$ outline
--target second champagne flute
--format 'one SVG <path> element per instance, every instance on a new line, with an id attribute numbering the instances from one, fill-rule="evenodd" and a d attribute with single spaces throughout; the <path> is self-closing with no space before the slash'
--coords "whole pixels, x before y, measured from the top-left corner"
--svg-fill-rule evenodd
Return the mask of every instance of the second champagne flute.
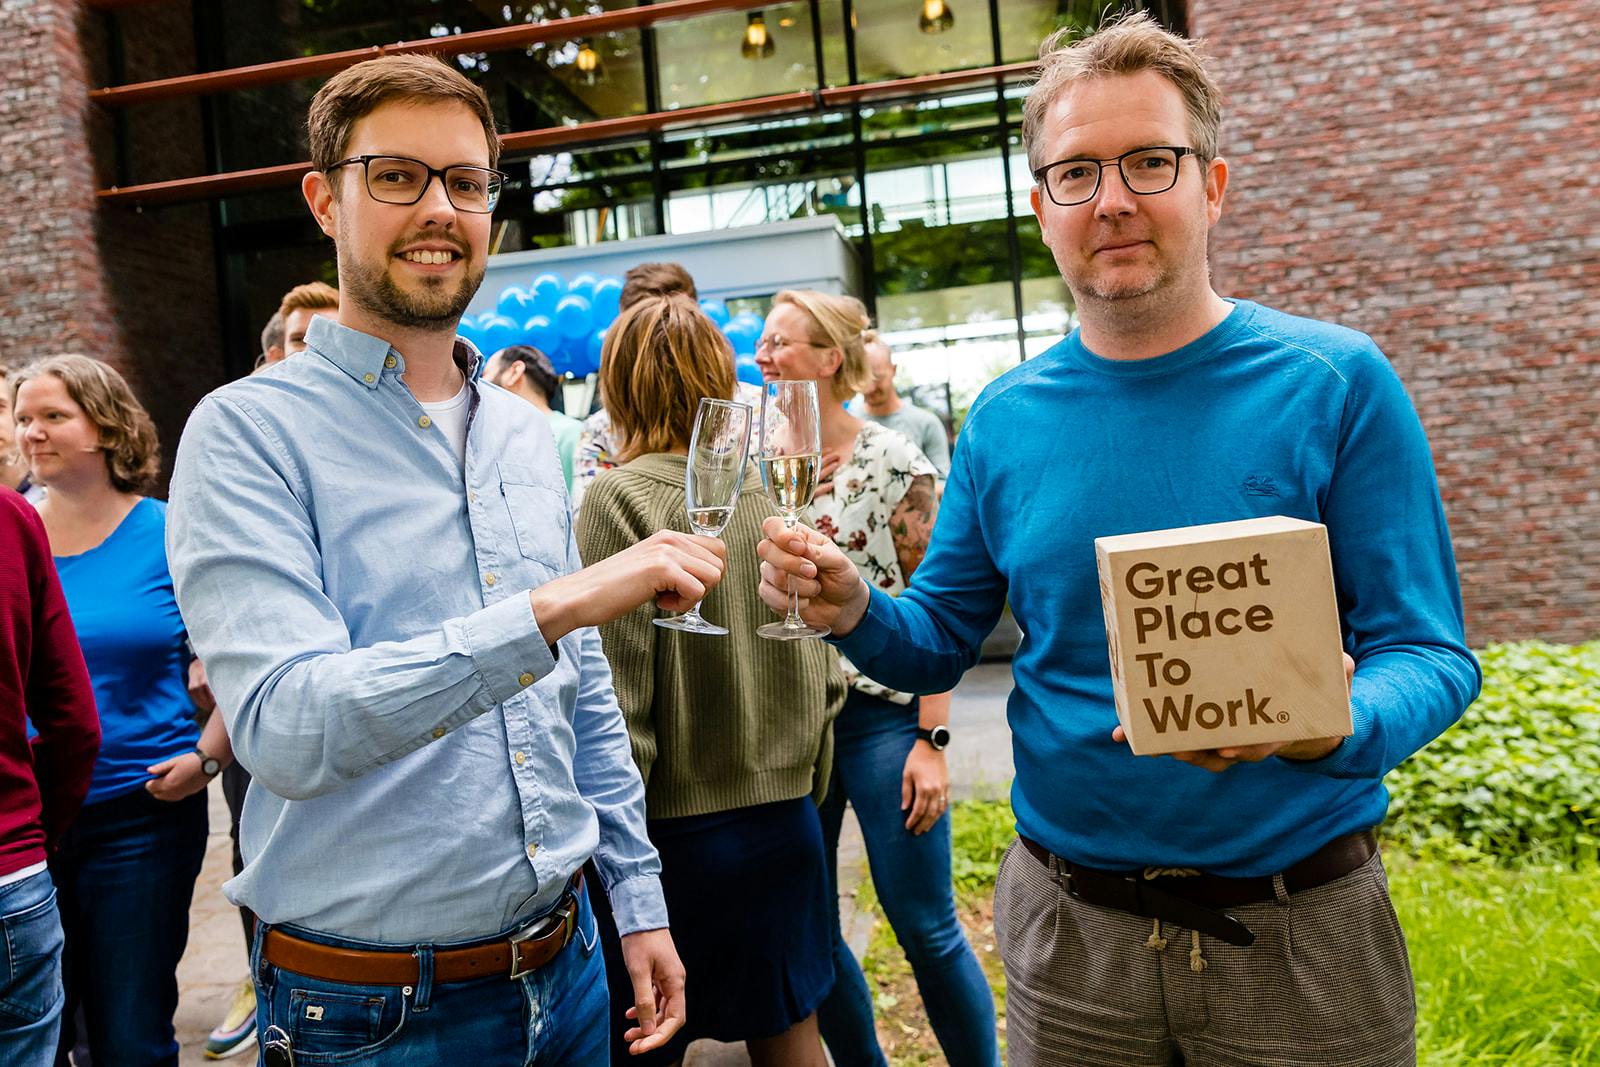
<path id="1" fill-rule="evenodd" d="M 685 468 L 685 505 L 690 527 L 695 534 L 718 537 L 730 521 L 738 500 L 748 454 L 752 411 L 747 404 L 713 398 L 702 398 L 698 407 Z M 655 625 L 665 628 L 710 635 L 726 635 L 728 630 L 703 618 L 697 603 L 684 613 L 676 616 L 652 619 Z"/>
<path id="2" fill-rule="evenodd" d="M 793 530 L 801 512 L 810 505 L 817 487 L 821 465 L 821 440 L 819 412 L 815 381 L 776 380 L 766 383 L 761 414 L 758 460 L 765 489 L 782 517 L 786 530 Z M 757 634 L 778 641 L 827 636 L 831 630 L 806 624 L 799 614 L 798 595 L 790 582 L 789 610 L 783 621 L 759 626 Z"/>

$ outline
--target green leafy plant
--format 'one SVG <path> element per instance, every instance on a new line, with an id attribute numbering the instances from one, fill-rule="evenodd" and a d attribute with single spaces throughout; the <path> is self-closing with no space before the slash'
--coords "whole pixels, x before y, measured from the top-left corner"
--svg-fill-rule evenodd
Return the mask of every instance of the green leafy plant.
<path id="1" fill-rule="evenodd" d="M 1391 803 L 1385 838 L 1416 854 L 1457 861 L 1487 858 L 1509 865 L 1532 862 L 1593 863 L 1600 840 L 1600 641 L 1570 647 L 1532 641 L 1490 646 L 1478 654 L 1484 671 L 1484 690 L 1459 723 L 1388 775 Z"/>

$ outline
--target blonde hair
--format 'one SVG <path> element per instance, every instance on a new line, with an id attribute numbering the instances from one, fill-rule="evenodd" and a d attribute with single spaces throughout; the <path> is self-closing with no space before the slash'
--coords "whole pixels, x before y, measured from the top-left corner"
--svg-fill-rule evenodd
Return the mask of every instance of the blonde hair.
<path id="1" fill-rule="evenodd" d="M 872 324 L 864 303 L 852 296 L 828 294 L 813 290 L 783 290 L 773 298 L 774 305 L 790 304 L 808 313 L 814 328 L 809 339 L 814 344 L 839 350 L 842 357 L 841 365 L 831 378 L 831 386 L 834 397 L 843 402 L 869 386 L 871 379 L 865 348 L 865 333 Z"/>
<path id="2" fill-rule="evenodd" d="M 604 405 L 621 440 L 617 457 L 625 462 L 643 455 L 688 447 L 700 398 L 731 399 L 735 386 L 732 346 L 713 322 L 686 294 L 646 295 L 624 309 L 606 333 L 602 352 L 600 384 Z"/>
<path id="3" fill-rule="evenodd" d="M 1042 43 L 1040 74 L 1025 100 L 1022 129 L 1031 172 L 1052 161 L 1040 158 L 1039 139 L 1048 110 L 1068 84 L 1080 80 L 1153 71 L 1171 82 L 1183 97 L 1196 152 L 1204 163 L 1217 158 L 1220 126 L 1220 92 L 1205 69 L 1199 44 L 1163 29 L 1148 12 L 1138 12 L 1109 23 L 1085 38 L 1069 42 L 1078 29 L 1070 26 L 1058 30 Z"/>
<path id="4" fill-rule="evenodd" d="M 294 310 L 307 309 L 314 311 L 327 310 L 337 311 L 339 307 L 339 292 L 331 286 L 321 281 L 315 281 L 292 288 L 282 299 L 277 313 L 285 319 Z"/>
<path id="5" fill-rule="evenodd" d="M 488 166 L 493 169 L 498 163 L 501 147 L 487 94 L 459 71 L 435 56 L 408 54 L 381 57 L 356 64 L 334 75 L 315 95 L 308 111 L 307 130 L 313 168 L 325 172 L 341 159 L 357 122 L 384 104 L 398 100 L 413 102 L 458 102 L 469 108 L 484 126 L 488 149 Z"/>
<path id="6" fill-rule="evenodd" d="M 155 482 L 160 470 L 159 444 L 154 424 L 124 378 L 109 365 L 81 354 L 61 354 L 36 360 L 7 375 L 13 403 L 25 382 L 48 374 L 63 382 L 69 395 L 100 432 L 100 447 L 105 454 L 111 483 L 119 492 L 143 492 Z"/>

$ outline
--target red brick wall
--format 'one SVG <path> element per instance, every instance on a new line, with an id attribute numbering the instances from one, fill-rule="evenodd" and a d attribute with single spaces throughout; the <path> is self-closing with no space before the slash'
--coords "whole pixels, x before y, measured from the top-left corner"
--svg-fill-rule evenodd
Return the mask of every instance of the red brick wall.
<path id="1" fill-rule="evenodd" d="M 199 397 L 222 380 L 218 297 L 209 206 L 179 206 L 140 213 L 96 204 L 95 190 L 117 181 L 115 126 L 112 113 L 88 102 L 88 89 L 111 82 L 111 21 L 121 29 L 126 81 L 134 81 L 197 69 L 188 4 L 156 4 L 107 16 L 66 0 L 0 0 L 0 161 L 10 186 L 8 230 L 10 267 L 0 274 L 0 360 L 10 365 L 38 355 L 73 350 L 104 359 L 126 375 L 155 419 L 169 463 L 185 418 Z M 199 104 L 188 101 L 128 110 L 126 135 L 128 180 L 139 182 L 206 172 Z"/>
<path id="2" fill-rule="evenodd" d="M 1395 363 L 1429 431 L 1454 538 L 1472 642 L 1538 637 L 1578 641 L 1600 636 L 1600 106 L 1600 11 L 1591 0 L 1557 0 L 1517 7 L 1495 0 L 1397 4 L 1309 4 L 1298 0 L 1190 0 L 1189 32 L 1205 39 L 1226 98 L 1222 150 L 1232 167 L 1226 212 L 1212 243 L 1218 291 L 1353 326 L 1372 335 Z"/>

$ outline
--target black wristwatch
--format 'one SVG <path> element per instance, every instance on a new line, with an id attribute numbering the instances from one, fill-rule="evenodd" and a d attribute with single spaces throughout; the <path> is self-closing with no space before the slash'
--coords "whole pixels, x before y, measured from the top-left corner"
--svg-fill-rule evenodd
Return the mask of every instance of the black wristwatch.
<path id="1" fill-rule="evenodd" d="M 201 758 L 202 771 L 208 778 L 215 777 L 222 768 L 219 760 L 206 754 L 203 750 L 196 746 L 192 751 Z"/>
<path id="2" fill-rule="evenodd" d="M 949 745 L 951 737 L 950 730 L 945 726 L 939 725 L 930 729 L 918 728 L 915 736 L 920 740 L 927 741 L 935 751 L 942 751 Z"/>

